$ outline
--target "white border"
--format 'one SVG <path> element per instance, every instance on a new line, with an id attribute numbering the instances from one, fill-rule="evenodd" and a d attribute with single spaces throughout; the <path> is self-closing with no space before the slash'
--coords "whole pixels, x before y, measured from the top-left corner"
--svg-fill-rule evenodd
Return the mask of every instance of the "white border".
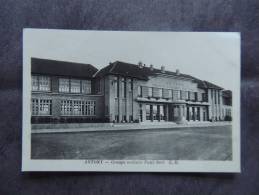
<path id="1" fill-rule="evenodd" d="M 199 160 L 192 161 L 180 160 L 175 163 L 170 164 L 171 161 L 165 160 L 163 165 L 159 164 L 146 165 L 145 163 L 136 165 L 132 164 L 125 164 L 121 165 L 120 163 L 129 162 L 132 160 L 103 161 L 103 164 L 93 163 L 86 163 L 86 160 L 33 160 L 30 158 L 31 154 L 31 125 L 30 120 L 31 78 L 30 62 L 26 61 L 25 56 L 29 56 L 27 44 L 30 40 L 29 32 L 35 29 L 24 29 L 23 32 L 23 113 L 22 117 L 23 121 L 22 128 L 22 172 L 31 171 L 99 171 L 122 172 L 233 172 L 237 173 L 241 172 L 240 163 L 240 80 L 241 82 L 240 73 L 240 67 L 238 71 L 239 78 L 236 82 L 236 87 L 233 91 L 233 104 L 232 111 L 233 115 L 232 130 L 232 153 L 233 161 L 197 161 Z M 239 44 L 240 42 L 240 33 L 237 33 L 239 37 Z M 118 164 L 114 164 L 111 162 L 118 162 Z M 240 66 L 240 56 L 239 58 L 239 68 Z M 46 31 L 48 29 L 41 29 Z M 240 52 L 240 46 L 239 48 L 239 54 Z"/>

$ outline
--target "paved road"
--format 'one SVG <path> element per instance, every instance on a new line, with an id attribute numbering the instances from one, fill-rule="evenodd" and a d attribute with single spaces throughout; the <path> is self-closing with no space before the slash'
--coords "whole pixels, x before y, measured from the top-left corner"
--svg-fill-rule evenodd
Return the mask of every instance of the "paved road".
<path id="1" fill-rule="evenodd" d="M 113 132 L 92 132 L 70 133 L 40 134 L 32 134 L 32 158 L 35 159 L 136 159 L 140 160 L 147 159 L 152 159 L 156 160 L 160 159 L 169 160 L 232 160 L 232 155 L 231 126 L 211 127 L 187 128 L 168 130 L 163 129 L 131 131 Z"/>

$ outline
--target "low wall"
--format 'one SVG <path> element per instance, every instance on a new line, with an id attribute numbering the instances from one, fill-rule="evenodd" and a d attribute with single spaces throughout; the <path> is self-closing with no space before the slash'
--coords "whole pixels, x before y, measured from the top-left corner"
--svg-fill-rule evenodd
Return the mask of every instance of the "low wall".
<path id="1" fill-rule="evenodd" d="M 92 128 L 97 127 L 95 128 L 102 127 L 100 128 L 110 127 L 114 124 L 110 123 L 65 123 L 61 123 L 57 124 L 33 124 L 31 125 L 31 129 L 35 129 L 33 130 L 40 129 L 61 129 L 78 128 Z"/>

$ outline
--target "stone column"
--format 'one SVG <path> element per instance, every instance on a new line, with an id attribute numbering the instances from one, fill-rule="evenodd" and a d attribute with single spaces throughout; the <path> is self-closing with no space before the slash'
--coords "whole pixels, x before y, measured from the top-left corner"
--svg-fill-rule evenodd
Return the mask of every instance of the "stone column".
<path id="1" fill-rule="evenodd" d="M 146 104 L 142 104 L 142 118 L 143 122 L 146 121 Z"/>
<path id="2" fill-rule="evenodd" d="M 200 107 L 200 121 L 203 121 L 203 107 Z"/>
<path id="3" fill-rule="evenodd" d="M 183 124 L 187 122 L 184 115 L 185 110 L 184 106 L 185 107 L 184 105 L 179 105 L 178 108 L 179 109 L 178 112 L 179 114 L 177 122 L 179 124 Z"/>
<path id="4" fill-rule="evenodd" d="M 197 119 L 197 107 L 194 107 L 194 114 L 193 112 L 194 116 L 194 121 L 198 120 Z"/>

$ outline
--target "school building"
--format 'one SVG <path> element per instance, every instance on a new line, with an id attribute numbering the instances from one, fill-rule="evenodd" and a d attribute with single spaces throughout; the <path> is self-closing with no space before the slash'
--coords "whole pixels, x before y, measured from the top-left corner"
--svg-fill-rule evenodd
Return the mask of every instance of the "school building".
<path id="1" fill-rule="evenodd" d="M 32 123 L 71 123 L 104 122 L 124 123 L 131 122 L 155 122 L 172 121 L 178 123 L 184 123 L 190 121 L 222 121 L 231 118 L 231 106 L 232 98 L 231 91 L 227 91 L 220 87 L 210 82 L 200 80 L 190 75 L 184 74 L 177 70 L 174 72 L 166 70 L 164 66 L 158 69 L 151 65 L 147 66 L 140 62 L 136 64 L 132 64 L 118 61 L 114 62 L 99 70 L 92 65 L 52 60 L 46 59 L 32 58 L 31 61 L 31 116 Z"/>

